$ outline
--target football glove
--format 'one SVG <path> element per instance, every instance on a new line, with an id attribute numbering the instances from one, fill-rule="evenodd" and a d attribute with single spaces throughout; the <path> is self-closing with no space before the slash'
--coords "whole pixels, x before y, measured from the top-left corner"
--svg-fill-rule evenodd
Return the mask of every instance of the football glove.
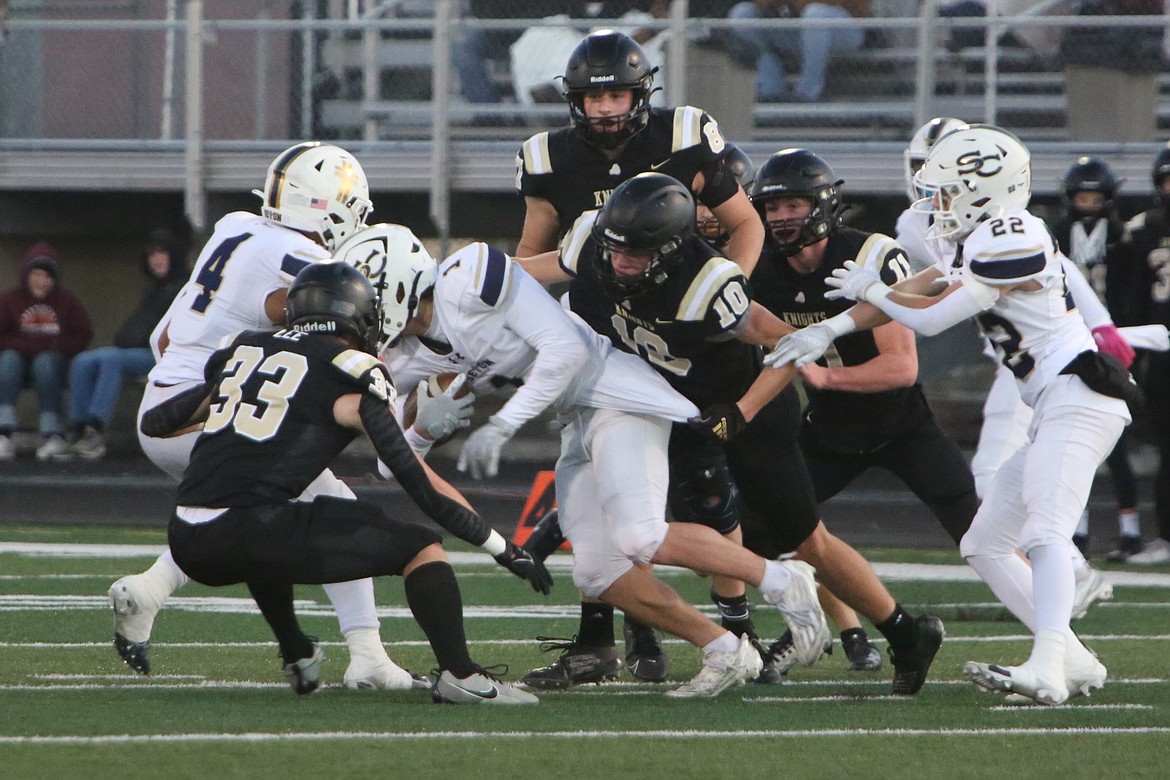
<path id="1" fill-rule="evenodd" d="M 702 411 L 701 415 L 688 419 L 688 425 L 693 429 L 723 442 L 729 441 L 741 432 L 748 425 L 737 404 L 715 404 Z"/>
<path id="2" fill-rule="evenodd" d="M 517 576 L 529 582 L 535 591 L 545 595 L 550 593 L 553 582 L 550 574 L 542 562 L 536 561 L 528 552 L 509 541 L 504 552 L 494 556 L 496 562 Z"/>
<path id="3" fill-rule="evenodd" d="M 491 478 L 497 476 L 501 451 L 504 445 L 515 433 L 515 429 L 495 416 L 492 416 L 487 423 L 470 434 L 461 451 L 457 463 L 457 469 L 461 472 L 469 472 L 474 479 Z"/>
<path id="4" fill-rule="evenodd" d="M 445 438 L 458 429 L 469 427 L 475 396 L 472 392 L 456 400 L 455 395 L 464 385 L 467 379 L 466 374 L 461 374 L 439 395 L 431 395 L 429 381 L 421 380 L 416 391 L 417 410 L 414 426 L 425 433 L 433 442 Z"/>
<path id="5" fill-rule="evenodd" d="M 1092 334 L 1099 350 L 1116 358 L 1127 368 L 1131 366 L 1135 357 L 1134 350 L 1121 334 L 1116 326 L 1112 324 L 1105 324 L 1092 329 Z"/>
<path id="6" fill-rule="evenodd" d="M 771 352 L 763 358 L 764 365 L 771 367 L 779 367 L 792 362 L 797 369 L 813 362 L 823 355 L 832 343 L 836 336 L 830 328 L 822 323 L 817 323 L 788 334 L 779 340 Z"/>
<path id="7" fill-rule="evenodd" d="M 877 273 L 862 266 L 852 260 L 847 260 L 842 268 L 834 269 L 831 275 L 824 280 L 826 285 L 831 288 L 824 296 L 826 300 L 843 299 L 873 302 L 866 296 L 884 297 L 889 288 L 880 279 Z"/>

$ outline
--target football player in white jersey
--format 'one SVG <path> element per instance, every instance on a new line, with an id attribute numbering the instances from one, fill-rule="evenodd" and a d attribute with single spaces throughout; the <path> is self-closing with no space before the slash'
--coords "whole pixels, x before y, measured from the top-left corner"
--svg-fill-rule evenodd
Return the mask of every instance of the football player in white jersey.
<path id="1" fill-rule="evenodd" d="M 821 354 L 836 336 L 893 319 L 929 336 L 976 314 L 998 355 L 1015 376 L 1022 401 L 1034 410 L 1027 441 L 993 474 L 981 507 L 960 546 L 961 553 L 1009 609 L 1034 632 L 1033 650 L 1026 663 L 1012 666 L 968 662 L 963 671 L 981 688 L 1021 694 L 1042 704 L 1060 704 L 1072 694 L 1088 693 L 1104 685 L 1106 669 L 1069 628 L 1076 583 L 1070 558 L 1071 538 L 1086 503 L 1093 476 L 1130 419 L 1125 399 L 1134 385 L 1119 361 L 1101 352 L 1074 305 L 1056 246 L 1044 224 L 1026 210 L 1030 195 L 1030 154 L 1014 135 L 994 126 L 977 125 L 946 135 L 934 144 L 914 182 L 932 197 L 916 201 L 915 208 L 928 211 L 933 219 L 928 238 L 955 244 L 955 258 L 948 267 L 930 267 L 890 289 L 868 270 L 851 263 L 827 280 L 840 296 L 863 302 L 828 321 L 784 337 L 765 362 L 803 364 Z M 1015 554 L 1017 547 L 1027 555 L 1031 568 Z"/>
<path id="2" fill-rule="evenodd" d="M 994 378 L 982 409 L 982 420 L 977 446 L 971 464 L 978 496 L 986 496 L 991 477 L 1003 462 L 1026 442 L 1033 410 L 1021 400 L 1014 375 L 997 357 L 990 341 L 984 338 L 984 355 L 997 363 Z M 1133 358 L 1133 350 L 1119 335 L 1109 315 L 1076 265 L 1062 255 L 1062 261 L 1070 291 L 1100 348 L 1112 354 L 1128 366 Z M 933 218 L 929 211 L 907 207 L 897 219 L 896 234 L 916 272 L 935 265 L 945 269 L 953 263 L 957 243 L 927 239 Z M 914 179 L 934 144 L 950 132 L 970 129 L 967 123 L 952 117 L 935 117 L 918 129 L 904 153 L 904 172 L 907 194 L 912 204 L 924 194 L 916 191 Z M 1076 594 L 1072 616 L 1076 619 L 1084 616 L 1093 603 L 1112 598 L 1113 586 L 1101 572 L 1091 566 L 1075 545 L 1071 552 L 1076 580 Z M 1079 521 L 1078 528 L 1087 525 L 1087 510 Z"/>
<path id="3" fill-rule="evenodd" d="M 262 215 L 234 211 L 218 221 L 189 278 L 151 337 L 157 360 L 140 405 L 139 415 L 203 380 L 204 365 L 221 339 L 240 330 L 271 327 L 284 321 L 286 290 L 299 270 L 309 264 L 329 259 L 331 250 L 362 226 L 371 208 L 367 179 L 357 159 L 339 147 L 308 141 L 291 147 L 275 158 L 268 170 L 263 191 L 255 191 L 263 200 Z M 410 689 L 415 683 L 411 675 L 391 661 L 380 640 L 371 579 L 324 586 L 336 610 L 352 658 L 344 677 L 345 685 L 356 688 Z M 123 660 L 137 672 L 150 673 L 149 638 L 155 616 L 169 595 L 188 581 L 167 550 L 146 572 L 121 578 L 108 590 L 115 614 L 115 646 Z M 195 430 L 169 440 L 138 435 L 143 451 L 160 468 L 180 480 L 199 432 Z M 355 498 L 349 488 L 326 469 L 304 493 L 302 501 L 325 495 Z"/>
<path id="4" fill-rule="evenodd" d="M 400 225 L 369 227 L 337 251 L 337 258 L 364 271 L 385 291 L 385 334 L 392 339 L 383 354 L 397 385 L 408 388 L 435 372 L 437 364 L 466 376 L 476 390 L 519 383 L 518 389 L 486 424 L 470 434 L 459 455 L 459 467 L 476 475 L 495 476 L 502 447 L 522 425 L 549 407 L 558 411 L 562 425 L 562 449 L 555 471 L 562 529 L 573 545 L 575 584 L 587 595 L 610 603 L 649 624 L 681 637 L 704 651 L 703 667 L 695 678 L 666 695 L 676 698 L 710 697 L 759 675 L 763 660 L 751 642 L 717 625 L 638 565 L 659 562 L 734 577 L 756 585 L 795 627 L 819 631 L 825 619 L 816 597 L 812 566 L 799 561 L 766 561 L 703 525 L 666 523 L 667 445 L 672 422 L 696 416 L 700 411 L 636 356 L 616 350 L 609 341 L 565 309 L 507 255 L 483 243 L 470 244 L 436 266 L 415 248 L 393 251 L 411 244 Z M 425 435 L 416 422 L 408 441 Z"/>

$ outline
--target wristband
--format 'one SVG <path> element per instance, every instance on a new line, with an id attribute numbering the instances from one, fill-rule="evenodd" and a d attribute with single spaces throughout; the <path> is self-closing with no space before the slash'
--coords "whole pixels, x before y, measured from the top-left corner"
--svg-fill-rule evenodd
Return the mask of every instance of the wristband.
<path id="1" fill-rule="evenodd" d="M 479 547 L 494 557 L 504 553 L 507 549 L 507 542 L 498 532 L 493 529 L 486 540 Z"/>
<path id="2" fill-rule="evenodd" d="M 839 337 L 851 333 L 856 330 L 856 322 L 845 311 L 827 320 L 824 320 L 821 324 L 827 327 L 834 335 L 834 337 Z"/>

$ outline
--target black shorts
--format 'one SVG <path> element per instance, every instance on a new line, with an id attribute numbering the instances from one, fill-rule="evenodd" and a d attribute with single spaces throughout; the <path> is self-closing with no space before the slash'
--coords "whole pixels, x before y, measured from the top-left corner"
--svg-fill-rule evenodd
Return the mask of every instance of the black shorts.
<path id="1" fill-rule="evenodd" d="M 206 585 L 217 586 L 245 582 L 283 582 L 297 584 L 316 584 L 351 581 L 376 576 L 397 575 L 422 549 L 441 540 L 437 533 L 418 525 L 389 519 L 378 505 L 365 501 L 323 496 L 312 501 L 233 508 L 209 523 L 191 524 L 173 516 L 168 527 L 168 541 L 177 565 L 191 578 Z"/>

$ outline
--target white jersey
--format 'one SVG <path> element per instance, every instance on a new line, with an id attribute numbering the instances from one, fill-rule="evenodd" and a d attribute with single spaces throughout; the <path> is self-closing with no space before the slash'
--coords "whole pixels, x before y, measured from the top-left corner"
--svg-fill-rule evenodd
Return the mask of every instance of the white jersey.
<path id="1" fill-rule="evenodd" d="M 194 266 L 190 277 L 152 334 L 150 343 L 156 351 L 164 327 L 169 341 L 165 351 L 148 376 L 151 381 L 163 385 L 202 380 L 207 359 L 225 336 L 247 329 L 266 328 L 275 325 L 265 314 L 265 300 L 273 291 L 288 287 L 299 270 L 310 263 L 330 259 L 328 252 L 306 236 L 257 215 L 245 212 L 233 212 L 220 219 Z"/>
<path id="2" fill-rule="evenodd" d="M 959 273 L 968 274 L 984 284 L 998 288 L 1033 281 L 1041 286 L 1034 292 L 1018 288 L 1000 294 L 993 306 L 977 316 L 982 329 L 995 346 L 999 359 L 1015 374 L 1023 401 L 1033 408 L 1043 390 L 1078 353 L 1096 348 L 1094 340 L 1076 308 L 1066 282 L 1061 255 L 1044 223 L 1025 210 L 982 222 L 962 244 L 962 263 Z"/>
<path id="3" fill-rule="evenodd" d="M 382 353 L 395 383 L 404 394 L 426 378 L 439 373 L 465 373 L 477 395 L 510 385 L 518 388 L 496 416 L 517 428 L 550 406 L 559 411 L 578 405 L 652 414 L 680 421 L 699 411 L 637 357 L 623 354 L 576 316 L 564 310 L 536 281 L 501 251 L 478 242 L 455 253 L 440 264 L 434 291 L 434 317 L 425 337 L 405 337 Z"/>

